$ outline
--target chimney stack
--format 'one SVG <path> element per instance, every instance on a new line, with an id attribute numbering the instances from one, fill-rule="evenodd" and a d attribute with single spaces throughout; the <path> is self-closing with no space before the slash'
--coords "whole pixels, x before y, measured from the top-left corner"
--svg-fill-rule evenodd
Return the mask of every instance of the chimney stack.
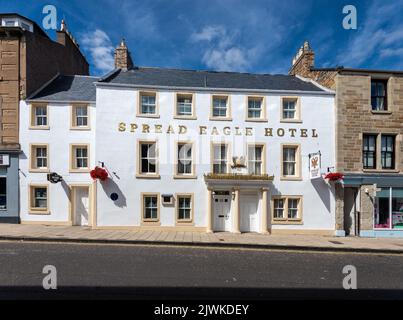
<path id="1" fill-rule="evenodd" d="M 303 47 L 302 45 L 295 56 L 292 61 L 292 66 L 288 73 L 291 75 L 295 75 L 297 74 L 306 77 L 311 73 L 311 68 L 315 67 L 314 66 L 314 52 L 310 46 L 309 42 L 305 41 Z"/>
<path id="2" fill-rule="evenodd" d="M 115 68 L 118 69 L 122 69 L 127 70 L 133 68 L 133 62 L 129 51 L 127 47 L 124 39 L 123 38 L 120 44 L 115 50 L 114 58 L 115 62 Z"/>

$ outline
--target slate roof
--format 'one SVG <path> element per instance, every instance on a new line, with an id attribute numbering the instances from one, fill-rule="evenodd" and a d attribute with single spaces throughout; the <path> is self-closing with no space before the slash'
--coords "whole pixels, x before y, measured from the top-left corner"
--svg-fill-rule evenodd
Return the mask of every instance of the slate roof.
<path id="1" fill-rule="evenodd" d="M 94 83 L 100 79 L 96 77 L 73 75 L 60 75 L 40 91 L 29 98 L 27 100 L 56 101 L 73 101 L 96 102 L 96 88 Z"/>
<path id="2" fill-rule="evenodd" d="M 284 75 L 256 74 L 228 72 L 200 71 L 158 68 L 140 67 L 136 67 L 129 70 L 117 70 L 101 79 L 100 82 L 115 84 L 141 85 L 154 86 L 177 87 L 237 89 L 277 90 L 300 91 L 312 91 L 323 92 L 324 90 L 310 82 L 304 81 L 294 76 Z"/>

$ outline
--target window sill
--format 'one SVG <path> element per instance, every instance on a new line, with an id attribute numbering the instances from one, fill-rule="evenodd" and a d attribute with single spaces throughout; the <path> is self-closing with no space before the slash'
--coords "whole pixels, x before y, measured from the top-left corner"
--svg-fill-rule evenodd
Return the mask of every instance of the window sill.
<path id="1" fill-rule="evenodd" d="M 160 118 L 160 115 L 155 115 L 149 114 L 151 115 L 143 114 L 137 114 L 136 117 L 141 118 Z"/>
<path id="2" fill-rule="evenodd" d="M 272 225 L 303 225 L 303 221 L 301 220 L 294 220 L 296 221 L 288 220 L 272 220 Z"/>
<path id="3" fill-rule="evenodd" d="M 258 118 L 254 119 L 256 118 L 249 118 L 245 119 L 245 122 L 268 122 L 268 119 L 264 118 L 262 119 Z"/>
<path id="4" fill-rule="evenodd" d="M 280 179 L 280 181 L 301 181 L 303 180 L 302 177 L 287 177 L 281 176 Z"/>
<path id="5" fill-rule="evenodd" d="M 400 171 L 396 169 L 363 169 L 363 173 L 400 173 Z"/>
<path id="6" fill-rule="evenodd" d="M 209 120 L 212 121 L 231 121 L 233 120 L 231 116 L 231 118 L 227 117 L 209 117 Z"/>
<path id="7" fill-rule="evenodd" d="M 299 119 L 282 119 L 281 118 L 280 123 L 303 123 L 303 121 Z"/>
<path id="8" fill-rule="evenodd" d="M 50 130 L 50 126 L 31 126 L 30 125 L 29 130 Z"/>
<path id="9" fill-rule="evenodd" d="M 141 179 L 159 179 L 162 177 L 159 175 L 155 174 L 151 175 L 141 174 L 136 174 L 136 178 Z"/>
<path id="10" fill-rule="evenodd" d="M 141 226 L 161 226 L 161 222 L 158 220 L 146 220 L 141 222 Z"/>
<path id="11" fill-rule="evenodd" d="M 29 169 L 29 172 L 32 173 L 50 173 L 50 169 Z"/>
<path id="12" fill-rule="evenodd" d="M 377 115 L 391 115 L 392 113 L 392 111 L 384 110 L 386 111 L 381 110 L 377 111 L 378 110 L 371 110 L 371 113 Z"/>
<path id="13" fill-rule="evenodd" d="M 176 115 L 172 118 L 179 120 L 197 120 L 197 117 L 195 116 L 180 116 Z"/>
<path id="14" fill-rule="evenodd" d="M 89 127 L 70 127 L 70 130 L 75 131 L 89 131 L 92 129 Z"/>
<path id="15" fill-rule="evenodd" d="M 189 221 L 176 221 L 175 225 L 176 227 L 187 226 L 193 226 L 195 225 L 193 221 L 191 220 Z"/>
<path id="16" fill-rule="evenodd" d="M 89 168 L 83 169 L 71 169 L 70 167 L 69 172 L 72 173 L 90 173 L 91 170 Z"/>
<path id="17" fill-rule="evenodd" d="M 48 210 L 43 210 L 45 211 L 39 210 L 29 209 L 28 213 L 31 215 L 50 215 L 50 211 Z"/>
<path id="18" fill-rule="evenodd" d="M 176 179 L 197 179 L 197 176 L 195 175 L 174 175 L 173 178 Z"/>

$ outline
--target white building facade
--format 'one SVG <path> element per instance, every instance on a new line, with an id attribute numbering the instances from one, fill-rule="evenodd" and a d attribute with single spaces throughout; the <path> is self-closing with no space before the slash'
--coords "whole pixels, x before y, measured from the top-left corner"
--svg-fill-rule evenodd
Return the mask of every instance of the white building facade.
<path id="1" fill-rule="evenodd" d="M 117 70 L 96 83 L 96 100 L 81 98 L 82 92 L 74 88 L 64 93 L 63 102 L 54 94 L 58 85 L 53 83 L 53 88 L 21 105 L 21 145 L 24 152 L 20 159 L 21 220 L 25 223 L 43 223 L 87 225 L 97 228 L 116 228 L 213 232 L 304 233 L 335 234 L 335 207 L 334 186 L 327 184 L 323 178 L 311 179 L 309 170 L 311 155 L 320 153 L 320 162 L 313 163 L 324 173 L 334 167 L 335 154 L 334 93 L 315 84 L 296 77 L 207 72 L 146 68 L 134 68 L 130 70 Z M 93 180 L 89 173 L 96 165 L 109 172 L 106 181 Z M 37 107 L 46 106 L 48 121 L 39 128 L 33 126 L 42 113 Z M 47 174 L 53 172 L 64 180 L 58 183 L 49 182 Z"/>

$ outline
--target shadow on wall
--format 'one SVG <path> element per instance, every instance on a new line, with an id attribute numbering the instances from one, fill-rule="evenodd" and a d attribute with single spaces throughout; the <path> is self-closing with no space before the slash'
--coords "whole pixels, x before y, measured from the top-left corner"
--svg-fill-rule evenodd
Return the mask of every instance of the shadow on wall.
<path id="1" fill-rule="evenodd" d="M 123 208 L 127 206 L 126 202 L 126 198 L 123 193 L 119 187 L 115 182 L 113 179 L 109 178 L 104 181 L 100 181 L 100 183 L 104 191 L 107 195 L 110 201 L 113 201 L 116 206 L 120 208 Z M 110 198 L 113 193 L 117 193 L 118 199 L 114 201 Z"/>
<path id="2" fill-rule="evenodd" d="M 314 179 L 310 181 L 312 182 L 311 183 L 315 189 L 324 205 L 325 205 L 328 212 L 330 213 L 331 211 L 331 207 L 330 203 L 332 188 L 322 179 Z"/>

